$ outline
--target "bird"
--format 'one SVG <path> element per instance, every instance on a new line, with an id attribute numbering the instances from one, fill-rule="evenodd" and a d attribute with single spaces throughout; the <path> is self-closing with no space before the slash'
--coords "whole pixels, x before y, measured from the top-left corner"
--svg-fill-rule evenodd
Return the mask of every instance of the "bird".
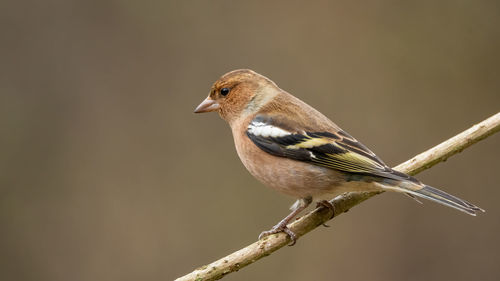
<path id="1" fill-rule="evenodd" d="M 393 169 L 386 165 L 378 156 L 320 112 L 293 95 L 280 88 L 270 79 L 249 69 L 237 69 L 224 74 L 212 85 L 208 97 L 195 108 L 194 113 L 217 112 L 230 126 L 238 156 L 248 171 L 263 184 L 297 199 L 291 208 L 291 213 L 270 229 L 261 233 L 259 239 L 275 233 L 284 232 L 290 237 L 292 246 L 298 238 L 286 225 L 313 202 L 331 209 L 335 217 L 335 208 L 328 200 L 347 192 L 370 192 L 393 191 L 403 193 L 414 198 L 424 198 L 444 205 L 474 216 L 483 209 L 457 197 L 425 184 L 413 177 Z"/>

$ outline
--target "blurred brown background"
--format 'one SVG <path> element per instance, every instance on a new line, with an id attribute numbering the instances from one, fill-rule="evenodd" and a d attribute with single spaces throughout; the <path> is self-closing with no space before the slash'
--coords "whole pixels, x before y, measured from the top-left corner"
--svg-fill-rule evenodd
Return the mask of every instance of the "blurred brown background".
<path id="1" fill-rule="evenodd" d="M 0 93 L 0 280 L 170 280 L 255 241 L 258 235 L 286 215 L 293 200 L 263 186 L 250 176 L 236 156 L 229 128 L 216 114 L 195 115 L 191 111 L 205 98 L 212 83 L 223 73 L 238 68 L 251 68 L 273 79 L 278 85 L 317 108 L 372 149 L 390 165 L 396 165 L 500 110 L 500 6 L 498 1 L 333 1 L 299 2 L 248 1 L 237 4 L 232 1 L 81 1 L 1 2 Z M 422 206 L 399 194 L 384 194 L 357 207 L 332 222 L 330 228 L 320 228 L 300 240 L 296 246 L 282 250 L 224 280 L 498 280 L 500 269 L 499 169 L 500 135 L 495 135 L 419 176 L 423 181 L 464 198 L 488 210 L 476 218 L 426 201 Z"/>

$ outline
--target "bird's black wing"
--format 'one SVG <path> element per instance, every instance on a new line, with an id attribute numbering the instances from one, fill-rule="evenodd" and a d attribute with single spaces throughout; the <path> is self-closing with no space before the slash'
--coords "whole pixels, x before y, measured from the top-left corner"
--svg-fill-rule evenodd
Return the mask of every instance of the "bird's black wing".
<path id="1" fill-rule="evenodd" d="M 369 175 L 398 180 L 412 180 L 414 179 L 405 174 L 393 170 L 364 145 L 342 130 L 336 131 L 316 131 L 309 129 L 303 129 L 289 121 L 284 124 L 282 119 L 275 116 L 258 115 L 250 122 L 246 133 L 255 145 L 264 151 L 275 156 L 284 157 L 300 161 L 308 162 L 316 165 L 341 171 L 351 173 Z"/>

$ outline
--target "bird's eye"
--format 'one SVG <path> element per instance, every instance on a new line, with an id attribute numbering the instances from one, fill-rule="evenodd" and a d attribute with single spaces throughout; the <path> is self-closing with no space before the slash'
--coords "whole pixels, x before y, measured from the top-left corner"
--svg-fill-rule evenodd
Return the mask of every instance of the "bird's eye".
<path id="1" fill-rule="evenodd" d="M 223 88 L 220 90 L 220 94 L 223 96 L 225 96 L 229 94 L 230 90 L 229 88 Z"/>

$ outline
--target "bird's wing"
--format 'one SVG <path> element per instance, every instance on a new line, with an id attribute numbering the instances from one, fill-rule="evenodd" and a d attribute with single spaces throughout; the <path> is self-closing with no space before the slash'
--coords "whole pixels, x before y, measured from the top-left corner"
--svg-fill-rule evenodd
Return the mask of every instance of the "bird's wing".
<path id="1" fill-rule="evenodd" d="M 364 145 L 342 130 L 319 131 L 309 128 L 305 129 L 289 120 L 283 120 L 283 116 L 257 115 L 249 124 L 246 133 L 255 145 L 264 151 L 273 155 L 311 163 L 320 166 L 350 173 L 369 175 L 398 180 L 403 180 L 408 179 L 411 177 L 393 170 Z"/>

